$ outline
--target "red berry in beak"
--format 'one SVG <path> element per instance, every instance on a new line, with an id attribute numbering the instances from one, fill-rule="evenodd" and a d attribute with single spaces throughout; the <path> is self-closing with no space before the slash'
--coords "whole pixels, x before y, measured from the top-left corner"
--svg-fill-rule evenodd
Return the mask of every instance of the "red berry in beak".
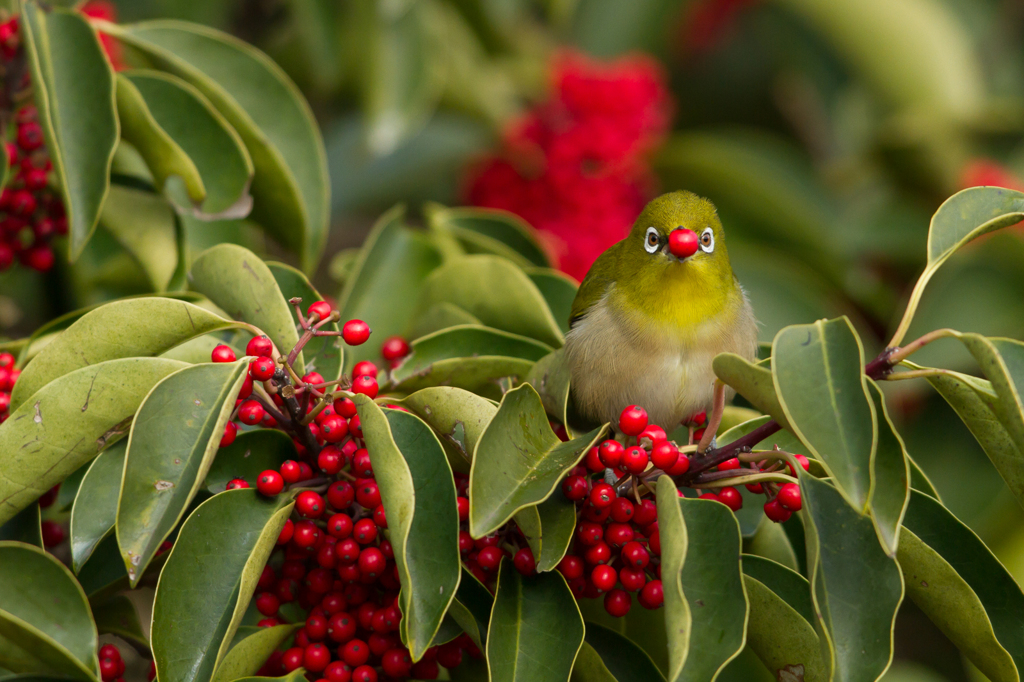
<path id="1" fill-rule="evenodd" d="M 698 249 L 698 236 L 694 231 L 684 228 L 677 228 L 670 233 L 668 243 L 670 252 L 679 259 L 683 259 L 693 255 Z"/>

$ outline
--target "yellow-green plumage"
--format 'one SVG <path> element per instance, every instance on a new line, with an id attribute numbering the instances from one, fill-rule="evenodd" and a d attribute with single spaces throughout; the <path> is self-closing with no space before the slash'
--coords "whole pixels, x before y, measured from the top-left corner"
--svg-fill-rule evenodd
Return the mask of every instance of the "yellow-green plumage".
<path id="1" fill-rule="evenodd" d="M 723 227 L 711 202 L 681 190 L 658 197 L 646 206 L 627 237 L 599 256 L 582 283 L 572 306 L 572 327 L 566 337 L 565 356 L 570 369 L 573 400 L 580 415 L 592 421 L 617 423 L 619 414 L 627 405 L 638 404 L 648 411 L 651 422 L 669 429 L 686 417 L 711 407 L 715 379 L 710 363 L 716 354 L 729 351 L 750 359 L 756 356 L 757 326 L 751 307 L 731 268 L 725 246 Z M 682 261 L 670 255 L 665 244 L 671 231 L 681 226 L 701 235 L 708 227 L 713 235 L 710 252 L 702 248 Z M 655 254 L 644 248 L 652 226 L 663 240 Z"/>

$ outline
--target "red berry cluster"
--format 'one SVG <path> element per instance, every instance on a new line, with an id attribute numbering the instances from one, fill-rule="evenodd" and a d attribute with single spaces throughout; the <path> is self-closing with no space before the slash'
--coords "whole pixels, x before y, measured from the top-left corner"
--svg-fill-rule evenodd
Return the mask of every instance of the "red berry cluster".
<path id="1" fill-rule="evenodd" d="M 13 354 L 6 352 L 0 352 L 0 423 L 3 423 L 9 416 L 9 412 L 11 396 L 14 386 L 21 372 L 15 365 L 16 360 Z"/>
<path id="2" fill-rule="evenodd" d="M 106 644 L 99 648 L 99 667 L 101 678 L 104 682 L 124 682 L 122 676 L 125 670 L 125 664 L 117 647 L 112 644 Z"/>
<path id="3" fill-rule="evenodd" d="M 605 65 L 580 54 L 567 52 L 555 59 L 552 96 L 510 127 L 505 134 L 502 151 L 474 167 L 466 194 L 468 204 L 507 210 L 519 215 L 542 232 L 561 269 L 581 280 L 597 256 L 623 237 L 653 191 L 652 175 L 643 156 L 659 144 L 669 126 L 672 108 L 664 74 L 657 62 L 642 56 L 627 57 Z"/>

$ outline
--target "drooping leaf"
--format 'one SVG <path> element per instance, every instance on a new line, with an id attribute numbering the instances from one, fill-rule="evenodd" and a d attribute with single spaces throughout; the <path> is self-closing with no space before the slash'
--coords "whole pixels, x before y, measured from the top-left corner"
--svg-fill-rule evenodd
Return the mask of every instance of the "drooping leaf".
<path id="1" fill-rule="evenodd" d="M 458 514 L 455 484 L 441 445 L 427 424 L 413 414 L 394 410 L 383 411 L 367 397 L 358 394 L 355 399 L 367 447 L 379 486 L 403 589 L 400 598 L 402 613 L 401 632 L 414 660 L 418 660 L 430 645 L 455 594 L 461 578 L 458 542 Z"/>
<path id="2" fill-rule="evenodd" d="M 606 425 L 568 442 L 561 442 L 551 429 L 539 395 L 531 385 L 523 384 L 505 394 L 496 413 L 480 437 L 470 474 L 469 494 L 470 504 L 470 533 L 475 537 L 482 537 L 494 531 L 521 509 L 544 501 L 551 495 L 565 475 L 606 432 Z"/>
<path id="3" fill-rule="evenodd" d="M 344 352 L 341 337 L 323 336 L 310 339 L 303 351 L 307 372 L 316 371 L 322 375 L 327 382 L 337 380 L 341 375 L 344 358 Z M 282 263 L 268 262 L 267 266 L 272 273 L 285 299 L 290 300 L 297 297 L 302 299 L 303 314 L 313 302 L 324 300 L 301 271 Z M 339 331 L 338 324 L 333 322 L 320 328 L 325 331 Z"/>
<path id="4" fill-rule="evenodd" d="M 300 628 L 301 624 L 287 624 L 275 626 L 259 628 L 233 645 L 217 668 L 211 682 L 233 682 L 239 678 L 256 675 L 273 651 Z"/>
<path id="5" fill-rule="evenodd" d="M 0 527 L 0 541 L 11 541 L 29 544 L 42 548 L 43 544 L 41 525 L 41 512 L 40 507 L 37 503 L 29 505 L 16 514 Z"/>
<path id="6" fill-rule="evenodd" d="M 169 374 L 183 367 L 183 362 L 155 358 L 125 358 L 102 362 L 78 369 L 51 382 L 33 395 L 32 400 L 21 405 L 0 427 L 0 494 L 0 525 L 12 517 L 128 431 L 128 423 L 153 385 Z"/>
<path id="7" fill-rule="evenodd" d="M 770 369 L 750 362 L 733 353 L 721 353 L 714 358 L 712 365 L 716 376 L 755 406 L 760 411 L 771 416 L 785 428 L 790 429 L 788 421 L 777 396 Z"/>
<path id="8" fill-rule="evenodd" d="M 243 433 L 239 433 L 232 444 L 218 450 L 208 471 L 203 485 L 211 493 L 223 492 L 228 482 L 236 478 L 240 478 L 248 482 L 254 488 L 259 474 L 268 469 L 278 469 L 283 462 L 289 459 L 295 459 L 297 455 L 293 440 L 282 431 L 274 429 L 257 429 Z"/>
<path id="9" fill-rule="evenodd" d="M 447 302 L 443 302 L 424 310 L 415 316 L 409 328 L 410 338 L 420 338 L 441 330 L 460 325 L 478 325 L 483 326 L 479 320 L 457 306 Z"/>
<path id="10" fill-rule="evenodd" d="M 453 455 L 464 463 L 463 470 L 467 473 L 480 436 L 498 409 L 490 401 L 466 390 L 454 387 L 437 386 L 418 391 L 393 403 L 402 405 L 413 411 L 432 428 L 449 455 L 449 462 L 453 462 Z"/>
<path id="11" fill-rule="evenodd" d="M 871 460 L 872 487 L 870 497 L 870 512 L 882 546 L 890 556 L 895 556 L 899 541 L 899 531 L 909 498 L 910 482 L 910 471 L 906 456 L 906 449 L 902 439 L 887 412 L 884 396 L 876 383 L 868 379 L 869 392 L 874 402 L 878 426 L 877 444 Z"/>
<path id="12" fill-rule="evenodd" d="M 1024 592 L 978 536 L 937 501 L 914 490 L 904 521 L 898 556 L 908 595 L 925 613 L 990 680 L 998 681 L 1019 679 L 1019 671 L 1024 669 L 1024 645 L 1020 636 L 1024 629 Z"/>
<path id="13" fill-rule="evenodd" d="M 809 325 L 797 325 L 783 329 L 776 337 L 772 349 L 772 371 L 776 392 L 794 433 L 808 446 L 813 456 L 821 461 L 843 495 L 854 508 L 863 511 L 867 509 L 871 484 L 871 463 L 877 440 L 877 419 L 872 399 L 868 394 L 862 358 L 863 350 L 860 339 L 846 317 L 830 321 L 819 321 Z"/>
<path id="14" fill-rule="evenodd" d="M 665 678 L 646 652 L 631 640 L 616 631 L 595 623 L 587 622 L 584 645 L 573 669 L 572 682 L 664 682 Z"/>
<path id="15" fill-rule="evenodd" d="M 0 665 L 14 672 L 51 673 L 81 680 L 98 681 L 97 634 L 86 596 L 69 570 L 55 558 L 40 548 L 16 542 L 0 542 L 0 583 L 5 587 L 0 592 Z"/>
<path id="16" fill-rule="evenodd" d="M 566 682 L 584 638 L 584 623 L 575 599 L 560 572 L 550 572 L 524 578 L 508 561 L 502 561 L 499 571 L 497 590 L 488 628 L 486 647 L 486 660 L 491 682 Z"/>
<path id="17" fill-rule="evenodd" d="M 128 575 L 120 555 L 115 534 L 110 533 L 98 544 L 93 553 L 77 573 L 77 578 L 91 602 L 99 603 L 130 587 Z M 151 563 L 149 576 L 158 573 L 164 554 L 159 559 Z"/>
<path id="18" fill-rule="evenodd" d="M 22 35 L 26 45 L 26 56 L 31 73 L 39 119 L 67 215 L 71 260 L 77 259 L 94 230 L 109 187 L 109 175 L 119 128 L 116 112 L 114 72 L 96 36 L 83 15 L 64 9 L 45 10 L 37 0 L 22 0 Z"/>
<path id="19" fill-rule="evenodd" d="M 745 645 L 748 605 L 740 567 L 741 538 L 735 517 L 726 506 L 706 500 L 680 498 L 676 487 L 669 477 L 661 476 L 657 484 L 658 521 L 661 539 L 662 581 L 665 598 L 664 612 L 669 648 L 669 667 L 667 679 L 673 682 L 715 680 L 727 663 L 737 656 Z"/>
<path id="20" fill-rule="evenodd" d="M 329 186 L 323 142 L 309 106 L 283 71 L 264 54 L 240 40 L 209 28 L 177 21 L 154 21 L 125 26 L 102 24 L 101 29 L 145 53 L 156 67 L 180 77 L 198 89 L 217 109 L 242 138 L 255 168 L 251 191 L 254 200 L 252 218 L 267 229 L 281 244 L 298 253 L 306 271 L 311 271 L 319 259 L 326 240 L 329 216 Z"/>
<path id="21" fill-rule="evenodd" d="M 155 123 L 188 156 L 202 182 L 203 195 L 199 196 L 184 182 L 184 191 L 173 182 L 168 193 L 184 211 L 205 218 L 242 218 L 248 215 L 254 203 L 249 191 L 254 172 L 253 164 L 240 136 L 199 90 L 180 78 L 156 71 L 134 70 L 125 72 L 120 77 L 130 81 L 141 97 Z M 136 144 L 142 154 L 146 157 L 146 151 Z M 153 168 L 147 157 L 147 164 Z"/>
<path id="22" fill-rule="evenodd" d="M 209 363 L 189 366 L 165 378 L 152 389 L 140 407 L 130 432 L 117 509 L 116 533 L 127 571 L 134 585 L 162 543 L 182 518 L 188 505 L 200 488 L 215 455 L 248 367 L 246 359 L 232 363 Z"/>
<path id="23" fill-rule="evenodd" d="M 117 239 L 134 258 L 145 273 L 153 289 L 159 293 L 167 290 L 175 277 L 182 259 L 187 259 L 187 254 L 179 253 L 178 240 L 179 225 L 175 213 L 162 196 L 146 191 L 115 184 L 111 187 L 100 216 L 100 224 Z"/>
<path id="24" fill-rule="evenodd" d="M 198 255 L 192 265 L 190 284 L 193 289 L 202 293 L 231 316 L 256 326 L 266 334 L 275 345 L 279 353 L 287 354 L 298 342 L 298 334 L 293 320 L 291 308 L 277 284 L 272 271 L 260 258 L 245 248 L 232 244 L 219 244 Z M 300 375 L 304 373 L 303 353 L 299 353 L 294 365 Z"/>
<path id="25" fill-rule="evenodd" d="M 565 555 L 570 546 L 576 526 L 576 505 L 557 491 L 543 502 L 523 508 L 514 515 L 515 522 L 526 538 L 535 558 L 537 572 L 543 572 L 553 570 Z"/>
<path id="26" fill-rule="evenodd" d="M 374 340 L 404 333 L 415 313 L 424 309 L 417 306 L 416 299 L 424 280 L 441 262 L 441 255 L 423 233 L 411 229 L 403 224 L 404 208 L 395 207 L 380 217 L 365 243 L 360 256 L 338 299 L 342 320 L 359 319 L 366 321 L 374 332 Z M 346 360 L 349 366 L 375 356 L 379 347 L 375 342 L 349 349 Z"/>
<path id="27" fill-rule="evenodd" d="M 131 598 L 122 594 L 118 594 L 93 606 L 93 616 L 100 634 L 111 634 L 126 640 L 140 647 L 149 647 L 149 642 L 143 628 L 139 612 Z"/>
<path id="28" fill-rule="evenodd" d="M 893 629 L 897 610 L 904 594 L 903 580 L 895 560 L 885 554 L 870 518 L 859 514 L 851 508 L 839 492 L 829 484 L 798 470 L 804 510 L 801 514 L 805 532 L 808 568 L 816 617 L 815 625 L 820 641 L 823 659 L 831 679 L 853 682 L 874 682 L 890 664 L 893 653 Z"/>
<path id="29" fill-rule="evenodd" d="M 498 255 L 509 259 L 524 267 L 534 266 L 547 269 L 551 265 L 546 253 L 537 240 L 535 231 L 524 221 L 514 214 L 502 210 L 464 207 L 452 208 L 430 205 L 427 210 L 427 217 L 432 227 L 443 229 L 452 233 L 470 254 L 482 253 Z"/>
<path id="30" fill-rule="evenodd" d="M 160 577 L 155 596 L 151 636 L 154 658 L 162 679 L 186 682 L 209 680 L 227 652 L 265 564 L 293 505 L 288 495 L 269 500 L 250 488 L 219 493 L 200 505 L 184 523 Z"/>
<path id="31" fill-rule="evenodd" d="M 107 448 L 94 459 L 83 479 L 71 511 L 70 540 L 73 570 L 77 573 L 89 558 L 98 545 L 113 529 L 116 521 L 118 501 L 127 443 L 125 439 Z"/>
<path id="32" fill-rule="evenodd" d="M 119 358 L 155 356 L 195 336 L 232 326 L 232 322 L 185 301 L 159 297 L 145 297 L 112 302 L 94 309 L 83 315 L 46 346 L 24 369 L 12 393 L 11 409 L 20 406 L 41 388 L 53 380 L 80 368 Z"/>
<path id="33" fill-rule="evenodd" d="M 452 602 L 449 613 L 469 636 L 477 646 L 483 650 L 485 645 L 488 625 L 494 601 L 494 597 L 482 583 L 471 573 L 463 567 L 461 580 L 455 598 Z"/>
<path id="34" fill-rule="evenodd" d="M 564 337 L 543 297 L 526 273 L 504 258 L 488 255 L 468 255 L 450 260 L 430 274 L 424 282 L 417 306 L 424 309 L 439 303 L 446 302 L 456 305 L 482 321 L 487 326 L 531 337 L 556 348 L 561 347 Z"/>

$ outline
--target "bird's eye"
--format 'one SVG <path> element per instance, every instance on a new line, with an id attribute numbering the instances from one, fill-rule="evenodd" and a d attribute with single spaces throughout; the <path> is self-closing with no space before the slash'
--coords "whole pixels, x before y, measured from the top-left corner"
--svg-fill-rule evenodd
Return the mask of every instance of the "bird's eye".
<path id="1" fill-rule="evenodd" d="M 712 253 L 714 250 L 715 243 L 713 230 L 709 227 L 703 231 L 699 238 L 701 250 L 707 253 Z"/>
<path id="2" fill-rule="evenodd" d="M 646 233 L 644 245 L 647 252 L 652 254 L 656 252 L 660 246 L 661 240 L 658 232 L 654 227 L 649 227 Z"/>

